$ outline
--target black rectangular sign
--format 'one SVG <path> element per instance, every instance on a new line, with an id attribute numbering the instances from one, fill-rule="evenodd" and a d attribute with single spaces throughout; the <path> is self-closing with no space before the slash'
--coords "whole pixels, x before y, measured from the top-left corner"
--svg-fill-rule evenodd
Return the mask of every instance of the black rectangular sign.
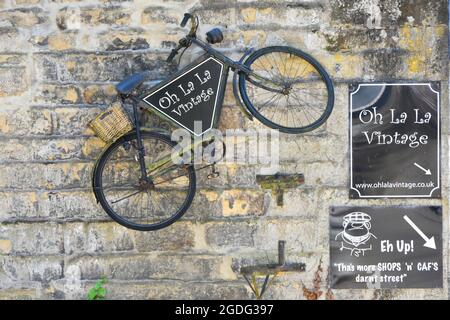
<path id="1" fill-rule="evenodd" d="M 440 169 L 440 93 L 438 83 L 362 83 L 350 86 L 350 198 L 441 198 Z"/>
<path id="2" fill-rule="evenodd" d="M 224 64 L 210 56 L 209 58 L 196 62 L 188 68 L 188 70 L 177 76 L 161 84 L 142 100 L 148 104 L 160 113 L 198 137 L 213 127 L 216 114 L 216 110 L 222 102 L 223 95 L 222 88 L 223 88 L 222 77 L 224 70 Z"/>
<path id="3" fill-rule="evenodd" d="M 442 288 L 443 283 L 442 246 L 442 208 L 438 206 L 413 206 L 403 207 L 332 207 L 330 217 L 330 270 L 331 287 L 335 289 L 347 289 L 354 288 L 358 289 L 411 288 Z"/>

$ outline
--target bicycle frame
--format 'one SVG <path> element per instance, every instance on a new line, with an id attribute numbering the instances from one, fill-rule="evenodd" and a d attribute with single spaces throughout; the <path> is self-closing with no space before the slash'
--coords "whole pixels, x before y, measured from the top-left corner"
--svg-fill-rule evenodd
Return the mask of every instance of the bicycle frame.
<path id="1" fill-rule="evenodd" d="M 161 175 L 170 170 L 172 166 L 168 166 L 171 162 L 171 154 L 146 167 L 145 165 L 144 156 L 145 151 L 143 147 L 140 135 L 141 128 L 140 127 L 137 106 L 145 97 L 150 95 L 170 83 L 170 82 L 186 73 L 211 57 L 222 64 L 223 70 L 220 79 L 217 95 L 217 103 L 212 122 L 212 128 L 215 128 L 220 117 L 224 96 L 227 84 L 227 80 L 230 68 L 235 74 L 234 81 L 236 81 L 238 74 L 243 73 L 251 75 L 255 78 L 275 85 L 279 87 L 284 84 L 277 83 L 271 79 L 267 79 L 252 72 L 244 63 L 245 58 L 252 52 L 252 49 L 246 52 L 240 61 L 235 61 L 229 58 L 206 43 L 194 37 L 187 36 L 187 39 L 204 50 L 205 53 L 187 66 L 177 72 L 167 79 L 154 86 L 149 92 L 136 96 L 128 96 L 133 102 L 133 107 L 135 130 L 137 135 L 139 159 L 142 177 L 146 180 L 150 173 L 150 178 L 154 178 Z M 248 77 L 248 81 L 267 90 L 275 92 L 282 92 L 282 90 L 269 87 L 260 82 L 256 82 L 252 78 Z M 241 105 L 241 110 L 249 117 L 248 111 L 242 105 L 237 90 L 233 90 L 236 99 Z M 180 155 L 197 147 L 198 144 L 193 143 L 180 151 Z M 158 109 L 157 114 L 161 116 L 165 119 L 169 117 L 160 113 Z M 170 121 L 181 128 L 179 123 L 169 118 Z M 156 169 L 161 169 L 156 173 L 151 175 Z"/>
<path id="2" fill-rule="evenodd" d="M 190 19 L 191 25 L 189 34 L 180 39 L 177 46 L 173 48 L 167 58 L 167 62 L 171 62 L 180 51 L 193 45 L 200 47 L 205 53 L 184 68 L 145 92 L 140 89 L 148 72 L 131 75 L 116 86 L 122 103 L 131 102 L 133 112 L 132 121 L 134 125 L 132 130 L 110 144 L 98 159 L 93 172 L 92 186 L 97 200 L 112 219 L 126 227 L 142 231 L 157 230 L 168 226 L 180 218 L 192 203 L 196 187 L 196 176 L 195 171 L 210 167 L 211 171 L 207 178 L 216 177 L 220 174 L 214 166 L 225 157 L 226 145 L 214 131 L 204 135 L 209 130 L 216 127 L 220 118 L 230 69 L 233 71 L 233 93 L 242 112 L 250 119 L 254 117 L 264 125 L 288 133 L 301 133 L 313 130 L 325 122 L 332 110 L 333 87 L 328 75 L 321 65 L 309 55 L 298 49 L 287 46 L 273 46 L 257 50 L 249 49 L 237 62 L 210 46 L 223 40 L 223 34 L 216 28 L 207 32 L 205 42 L 197 38 L 196 33 L 200 22 L 195 14 L 186 13 L 180 25 L 184 28 Z M 308 82 L 309 77 L 297 77 L 297 72 L 307 70 L 307 74 L 315 72 L 326 86 L 328 100 L 324 112 L 316 122 L 307 121 L 307 125 L 298 127 L 294 121 L 294 127 L 284 125 L 266 118 L 259 110 L 272 103 L 274 112 L 279 108 L 278 99 L 274 105 L 273 97 L 292 94 L 296 98 L 293 86 L 296 82 Z M 132 210 L 135 205 L 134 201 L 118 207 L 112 205 L 140 193 L 147 194 L 149 202 L 143 202 L 146 216 L 159 209 L 154 203 L 162 200 L 161 209 L 169 214 L 169 218 L 143 220 L 143 215 L 135 221 L 134 216 L 120 212 Z M 140 121 L 139 106 L 144 101 L 153 112 L 187 131 L 171 133 L 159 128 L 146 128 Z M 297 62 L 297 57 L 312 65 L 310 72 L 307 68 L 292 70 L 293 62 L 299 69 L 302 64 Z M 258 98 L 263 94 L 254 87 L 269 91 L 271 98 L 261 102 Z M 181 184 L 180 177 L 187 178 L 188 185 L 184 186 L 182 197 L 178 196 Z M 281 58 L 281 69 L 274 59 L 268 59 L 269 55 L 278 53 Z M 109 170 L 110 159 L 115 166 L 116 158 L 111 156 L 118 150 L 118 166 Z M 122 154 L 127 165 L 131 163 L 131 167 L 126 166 L 123 175 L 120 163 Z M 289 109 L 293 106 L 286 96 L 286 103 L 281 104 Z M 174 203 L 175 208 L 165 208 L 167 200 Z M 111 184 L 105 181 L 104 177 L 112 179 Z M 194 167 L 199 159 L 202 164 Z M 290 74 L 291 70 L 296 72 L 291 78 Z M 170 197 L 172 190 L 177 196 Z M 157 148 L 160 143 L 166 148 Z M 223 146 L 223 153 L 220 149 L 220 142 Z M 177 144 L 173 141 L 183 139 Z M 159 195 L 169 196 L 161 199 Z M 282 109 L 281 114 L 288 113 Z M 275 66 L 278 72 L 272 71 Z"/>
<path id="3" fill-rule="evenodd" d="M 247 78 L 248 81 L 268 91 L 282 93 L 284 89 L 279 89 L 267 86 L 260 82 L 256 82 L 252 77 L 275 85 L 279 87 L 285 85 L 259 75 L 250 70 L 244 63 L 244 58 L 248 56 L 253 50 L 252 48 L 245 52 L 241 60 L 235 61 L 229 58 L 217 50 L 213 48 L 208 44 L 194 37 L 186 36 L 191 42 L 204 50 L 205 54 L 198 58 L 193 62 L 167 79 L 152 88 L 150 92 L 140 95 L 136 98 L 137 102 L 142 100 L 153 92 L 158 90 L 165 85 L 174 79 L 185 73 L 192 68 L 198 65 L 202 62 L 211 57 L 219 61 L 223 66 L 225 71 L 223 72 L 218 95 L 218 112 L 213 122 L 213 128 L 220 116 L 220 112 L 226 88 L 228 75 L 230 69 L 237 74 L 242 73 L 253 76 Z M 240 98 L 238 93 L 235 89 L 233 92 L 235 96 L 236 100 L 240 102 Z M 241 108 L 244 113 L 248 116 L 249 115 L 245 108 Z"/>

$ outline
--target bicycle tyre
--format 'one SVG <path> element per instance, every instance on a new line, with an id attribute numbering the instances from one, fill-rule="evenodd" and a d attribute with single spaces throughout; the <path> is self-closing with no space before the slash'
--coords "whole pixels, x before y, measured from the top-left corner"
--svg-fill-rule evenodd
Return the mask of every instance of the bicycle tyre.
<path id="1" fill-rule="evenodd" d="M 313 130 L 325 123 L 331 114 L 334 104 L 334 90 L 332 81 L 328 74 L 318 61 L 308 54 L 296 48 L 285 46 L 273 46 L 260 49 L 254 52 L 245 60 L 244 65 L 251 69 L 251 65 L 260 57 L 273 53 L 285 53 L 292 54 L 304 60 L 308 63 L 315 69 L 322 79 L 326 86 L 327 96 L 327 101 L 323 113 L 317 120 L 305 126 L 295 127 L 287 127 L 274 122 L 269 119 L 258 111 L 247 94 L 247 87 L 248 75 L 243 72 L 240 72 L 239 77 L 239 92 L 243 102 L 251 114 L 262 123 L 267 126 L 285 133 L 296 134 L 308 132 Z"/>
<path id="2" fill-rule="evenodd" d="M 144 231 L 152 231 L 161 229 L 169 226 L 181 218 L 185 213 L 192 203 L 196 190 L 196 177 L 193 165 L 188 165 L 187 167 L 189 183 L 189 187 L 186 199 L 178 210 L 167 219 L 161 222 L 146 225 L 135 223 L 124 218 L 113 210 L 105 197 L 102 186 L 102 174 L 111 153 L 119 147 L 119 146 L 136 138 L 136 133 L 132 132 L 123 136 L 110 145 L 103 153 L 99 159 L 93 173 L 93 190 L 96 198 L 106 213 L 115 221 L 121 225 L 133 230 Z M 173 147 L 176 143 L 171 140 L 169 136 L 157 132 L 147 131 L 141 131 L 141 136 L 143 140 L 147 137 L 163 141 Z"/>

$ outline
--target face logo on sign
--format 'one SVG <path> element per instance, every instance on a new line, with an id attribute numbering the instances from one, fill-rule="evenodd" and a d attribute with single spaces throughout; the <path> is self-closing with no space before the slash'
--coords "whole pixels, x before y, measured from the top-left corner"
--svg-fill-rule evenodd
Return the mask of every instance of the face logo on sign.
<path id="1" fill-rule="evenodd" d="M 443 284 L 442 251 L 442 207 L 436 206 L 380 206 L 364 207 L 356 206 L 348 207 L 331 207 L 329 216 L 330 228 L 329 238 L 330 242 L 330 287 L 334 289 L 377 289 L 400 288 L 442 288 Z"/>
<path id="2" fill-rule="evenodd" d="M 335 240 L 340 240 L 341 244 L 340 251 L 349 250 L 351 255 L 357 256 L 358 258 L 360 254 L 364 255 L 366 251 L 372 250 L 372 245 L 368 243 L 372 238 L 377 238 L 370 232 L 371 226 L 371 218 L 368 214 L 361 212 L 353 212 L 344 216 L 343 221 L 343 231 L 342 231 L 336 235 Z"/>

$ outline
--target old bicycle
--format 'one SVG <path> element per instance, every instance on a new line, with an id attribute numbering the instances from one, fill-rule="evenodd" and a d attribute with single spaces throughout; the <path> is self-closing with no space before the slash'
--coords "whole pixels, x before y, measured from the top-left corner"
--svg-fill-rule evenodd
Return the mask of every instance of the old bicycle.
<path id="1" fill-rule="evenodd" d="M 96 199 L 111 218 L 122 225 L 132 229 L 144 231 L 161 229 L 168 226 L 180 218 L 191 205 L 196 189 L 195 169 L 193 163 L 174 163 L 170 153 L 176 144 L 166 132 L 141 128 L 138 111 L 138 104 L 143 102 L 158 113 L 196 136 L 204 134 L 208 129 L 215 127 L 220 115 L 229 69 L 234 72 L 233 91 L 237 101 L 246 116 L 259 120 L 262 124 L 285 133 L 297 134 L 314 130 L 323 124 L 331 113 L 334 101 L 334 94 L 332 82 L 323 67 L 311 56 L 295 48 L 284 46 L 271 46 L 254 51 L 249 49 L 239 61 L 234 61 L 210 46 L 223 40 L 223 33 L 217 27 L 206 33 L 206 43 L 197 37 L 199 22 L 196 15 L 186 13 L 181 23 L 182 28 L 190 21 L 191 28 L 188 34 L 180 40 L 178 46 L 172 50 L 167 60 L 171 62 L 180 50 L 195 45 L 203 49 L 205 53 L 191 64 L 144 93 L 140 89 L 149 72 L 135 74 L 124 80 L 116 86 L 121 102 L 114 105 L 91 122 L 91 126 L 98 135 L 110 143 L 98 160 L 93 173 L 93 189 Z M 130 100 L 133 110 L 133 121 L 129 120 L 120 105 Z M 197 132 L 193 124 L 200 120 L 203 128 Z"/>

